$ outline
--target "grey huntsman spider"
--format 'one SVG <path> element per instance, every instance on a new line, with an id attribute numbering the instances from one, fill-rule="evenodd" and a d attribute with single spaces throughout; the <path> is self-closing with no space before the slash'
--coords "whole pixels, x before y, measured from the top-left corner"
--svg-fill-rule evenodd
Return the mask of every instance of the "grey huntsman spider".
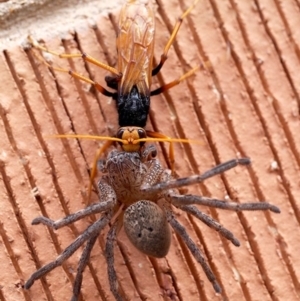
<path id="1" fill-rule="evenodd" d="M 53 261 L 47 264 L 32 274 L 23 287 L 28 290 L 34 282 L 61 264 L 73 254 L 81 245 L 86 244 L 80 259 L 73 289 L 72 301 L 78 300 L 80 292 L 83 272 L 89 260 L 91 251 L 101 230 L 107 225 L 112 223 L 106 239 L 105 255 L 107 262 L 110 288 L 116 300 L 120 301 L 124 300 L 118 289 L 118 282 L 114 264 L 114 243 L 118 232 L 124 225 L 125 232 L 133 245 L 139 250 L 149 256 L 160 258 L 167 254 L 171 243 L 171 232 L 169 224 L 182 239 L 194 257 L 201 265 L 207 277 L 212 284 L 216 292 L 221 293 L 221 287 L 202 253 L 185 229 L 176 218 L 172 210 L 173 206 L 192 215 L 220 233 L 224 237 L 229 240 L 236 246 L 241 245 L 231 232 L 207 215 L 201 212 L 195 205 L 199 204 L 221 209 L 236 211 L 253 210 L 269 210 L 276 213 L 280 213 L 279 208 L 266 202 L 236 203 L 195 195 L 181 195 L 173 188 L 199 183 L 215 175 L 222 173 L 239 165 L 250 165 L 250 158 L 234 159 L 221 164 L 202 174 L 178 179 L 172 179 L 171 171 L 163 168 L 160 162 L 156 157 L 156 148 L 150 144 L 141 152 L 127 152 L 114 150 L 109 153 L 106 161 L 99 161 L 98 168 L 105 174 L 100 179 L 98 183 L 100 194 L 99 202 L 91 205 L 86 208 L 55 221 L 45 217 L 34 218 L 32 224 L 36 225 L 41 223 L 53 229 L 58 229 L 92 214 L 101 212 L 102 216 L 88 228 Z"/>

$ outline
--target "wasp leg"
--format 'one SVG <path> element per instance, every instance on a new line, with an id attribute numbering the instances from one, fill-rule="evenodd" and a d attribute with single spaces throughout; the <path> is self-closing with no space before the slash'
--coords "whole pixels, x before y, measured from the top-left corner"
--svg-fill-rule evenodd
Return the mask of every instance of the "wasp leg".
<path id="1" fill-rule="evenodd" d="M 173 174 L 174 171 L 175 158 L 174 151 L 174 147 L 173 143 L 169 141 L 171 138 L 161 133 L 157 132 L 155 132 L 147 130 L 146 132 L 148 137 L 157 138 L 167 139 L 166 140 L 166 142 L 169 142 L 169 157 L 168 155 L 170 168 Z"/>
<path id="2" fill-rule="evenodd" d="M 116 75 L 118 76 L 105 76 L 105 80 L 108 87 L 112 89 L 117 90 L 118 88 L 118 83 L 120 80 L 120 76 Z"/>
<path id="3" fill-rule="evenodd" d="M 162 56 L 161 54 L 161 59 L 159 64 L 152 70 L 152 76 L 154 76 L 158 74 L 168 57 L 168 52 L 175 39 L 177 34 L 184 19 L 191 11 L 195 6 L 199 0 L 195 0 L 191 6 L 179 17 L 176 23 L 168 42 L 167 43 L 165 47 Z"/>
<path id="4" fill-rule="evenodd" d="M 190 70 L 179 78 L 173 81 L 158 88 L 150 92 L 151 97 L 152 96 L 157 95 L 177 85 L 181 82 L 195 73 L 201 66 L 202 65 L 199 65 Z"/>
<path id="5" fill-rule="evenodd" d="M 50 50 L 47 48 L 42 46 L 30 37 L 28 39 L 33 48 L 37 49 L 43 52 L 46 52 L 61 58 L 82 58 L 85 62 L 89 62 L 116 75 L 117 78 L 122 76 L 118 70 L 114 68 L 99 61 L 85 53 L 76 53 L 70 54 L 64 53 L 60 53 Z M 81 75 L 75 71 L 57 67 L 55 67 L 48 63 L 45 59 L 38 55 L 33 51 L 34 56 L 45 65 L 53 70 L 60 72 L 69 73 L 73 77 L 88 83 L 94 86 L 101 93 L 106 96 L 113 97 L 114 93 L 107 90 L 103 86 L 87 77 Z"/>
<path id="6" fill-rule="evenodd" d="M 113 141 L 106 141 L 104 145 L 97 151 L 95 156 L 94 159 L 90 176 L 90 178 L 88 190 L 88 194 L 87 203 L 91 202 L 90 201 L 92 188 L 93 182 L 95 178 L 97 175 L 97 164 L 101 156 L 113 143 Z"/>

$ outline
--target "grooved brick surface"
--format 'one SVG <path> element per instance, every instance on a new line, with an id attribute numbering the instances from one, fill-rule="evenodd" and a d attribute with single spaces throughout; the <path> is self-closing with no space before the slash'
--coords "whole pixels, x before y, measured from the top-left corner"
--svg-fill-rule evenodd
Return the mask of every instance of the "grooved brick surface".
<path id="1" fill-rule="evenodd" d="M 181 177 L 203 172 L 215 165 L 235 157 L 248 156 L 252 161 L 251 168 L 239 167 L 219 177 L 215 177 L 200 185 L 189 187 L 189 192 L 223 199 L 229 197 L 237 202 L 267 200 L 281 209 L 281 214 L 262 212 L 237 213 L 212 209 L 200 208 L 234 233 L 242 244 L 238 249 L 196 219 L 182 213 L 178 218 L 204 252 L 223 289 L 222 294 L 216 294 L 201 268 L 175 234 L 169 254 L 164 259 L 151 259 L 140 253 L 132 246 L 122 230 L 115 249 L 115 259 L 119 283 L 128 300 L 198 300 L 293 301 L 300 300 L 300 237 L 300 175 L 299 171 L 300 161 L 299 109 L 300 103 L 300 3 L 295 0 L 260 0 L 246 1 L 224 0 L 201 0 L 184 21 L 162 71 L 153 81 L 153 87 L 158 87 L 179 77 L 201 61 L 205 62 L 208 67 L 173 89 L 151 99 L 151 111 L 147 127 L 173 137 L 200 139 L 203 144 L 175 145 L 176 172 Z M 40 281 L 36 281 L 29 291 L 22 290 L 22 285 L 36 269 L 53 260 L 92 222 L 92 218 L 77 222 L 72 226 L 52 232 L 42 225 L 31 226 L 32 219 L 42 214 L 55 220 L 84 207 L 89 179 L 88 170 L 100 143 L 88 140 L 71 140 L 50 139 L 48 135 L 60 133 L 94 134 L 105 136 L 117 132 L 117 114 L 113 100 L 93 91 L 89 85 L 72 79 L 68 74 L 51 71 L 34 57 L 32 53 L 16 45 L 8 48 L 0 54 L 0 250 L 0 301 L 70 300 L 78 261 L 82 248 L 61 267 L 57 268 Z M 96 17 L 96 27 L 72 24 L 73 32 L 66 32 L 63 42 L 58 35 L 44 40 L 48 48 L 61 52 L 77 52 L 81 50 L 112 66 L 116 64 L 115 28 L 119 10 Z M 84 274 L 82 300 L 114 300 L 109 288 L 103 252 L 107 228 L 100 236 Z M 154 6 L 157 24 L 155 51 L 155 61 L 158 61 L 177 19 L 192 1 L 186 0 L 157 0 Z M 106 71 L 79 59 L 67 60 L 51 57 L 53 64 L 66 69 L 72 69 L 105 85 Z M 167 157 L 168 145 L 159 146 L 159 157 L 163 162 Z M 40 195 L 33 197 L 33 191 L 37 187 Z M 98 197 L 94 193 L 91 200 L 96 202 Z"/>

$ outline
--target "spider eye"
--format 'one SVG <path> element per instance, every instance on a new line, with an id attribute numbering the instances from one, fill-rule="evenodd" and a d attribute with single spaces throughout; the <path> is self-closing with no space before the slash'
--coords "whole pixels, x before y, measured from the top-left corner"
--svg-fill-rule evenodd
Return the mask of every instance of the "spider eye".
<path id="1" fill-rule="evenodd" d="M 157 157 L 157 150 L 156 149 L 152 151 L 151 152 L 151 157 L 153 158 Z"/>

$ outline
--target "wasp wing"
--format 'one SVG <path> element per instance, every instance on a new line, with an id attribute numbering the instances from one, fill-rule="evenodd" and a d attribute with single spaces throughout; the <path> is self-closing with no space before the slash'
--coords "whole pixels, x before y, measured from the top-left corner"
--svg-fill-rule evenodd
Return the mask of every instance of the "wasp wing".
<path id="1" fill-rule="evenodd" d="M 122 77 L 119 83 L 118 93 L 122 95 L 130 93 L 131 89 L 136 86 L 140 94 L 146 96 L 150 95 L 151 76 L 154 47 L 154 40 L 155 28 L 153 11 L 149 4 L 141 3 L 138 1 L 128 1 L 121 10 L 119 21 L 117 42 L 118 56 L 118 70 L 122 73 Z"/>

